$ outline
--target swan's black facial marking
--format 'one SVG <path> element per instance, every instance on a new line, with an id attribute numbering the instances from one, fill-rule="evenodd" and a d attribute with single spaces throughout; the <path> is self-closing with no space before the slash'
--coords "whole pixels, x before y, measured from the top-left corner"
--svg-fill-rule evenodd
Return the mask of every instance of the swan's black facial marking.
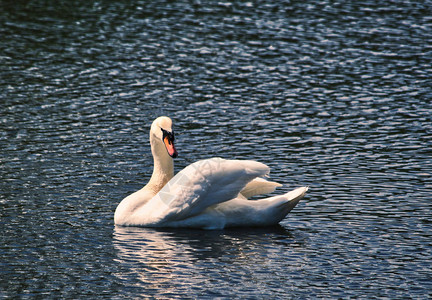
<path id="1" fill-rule="evenodd" d="M 161 130 L 163 134 L 162 140 L 165 140 L 166 136 L 167 137 L 170 144 L 172 144 L 173 143 L 175 139 L 174 132 L 170 132 L 161 128 Z"/>
<path id="2" fill-rule="evenodd" d="M 163 135 L 162 140 L 164 143 L 169 155 L 173 158 L 175 158 L 179 155 L 178 154 L 176 150 L 174 144 L 175 137 L 174 136 L 174 132 L 170 132 L 161 128 Z"/>

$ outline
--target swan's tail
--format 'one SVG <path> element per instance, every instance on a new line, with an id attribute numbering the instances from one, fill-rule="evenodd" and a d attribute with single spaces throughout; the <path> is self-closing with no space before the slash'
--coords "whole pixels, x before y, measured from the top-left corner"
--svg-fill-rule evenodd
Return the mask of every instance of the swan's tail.
<path id="1" fill-rule="evenodd" d="M 309 188 L 307 187 L 300 187 L 285 194 L 263 199 L 258 201 L 260 206 L 257 210 L 257 215 L 262 222 L 266 225 L 274 225 L 278 223 L 285 218 L 288 213 L 295 207 L 304 196 Z"/>
<path id="2" fill-rule="evenodd" d="M 275 207 L 279 208 L 281 212 L 277 214 L 281 215 L 281 220 L 294 208 L 305 195 L 308 189 L 308 187 L 300 187 L 285 194 L 280 196 L 276 196 L 271 198 L 265 199 L 269 201 L 274 201 L 278 203 Z"/>
<path id="3" fill-rule="evenodd" d="M 301 187 L 285 194 L 258 200 L 248 200 L 243 197 L 222 203 L 217 206 L 217 210 L 225 215 L 226 221 L 226 227 L 249 226 L 268 226 L 275 225 L 285 218 L 288 213 L 295 207 L 304 196 L 308 189 L 308 187 Z"/>

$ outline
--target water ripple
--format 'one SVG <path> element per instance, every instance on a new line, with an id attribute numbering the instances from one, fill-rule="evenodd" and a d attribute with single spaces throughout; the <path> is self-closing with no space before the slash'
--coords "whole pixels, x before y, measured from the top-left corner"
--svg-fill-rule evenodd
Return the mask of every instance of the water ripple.
<path id="1" fill-rule="evenodd" d="M 27 4 L 2 2 L 0 58 L 0 139 L 2 146 L 0 153 L 0 217 L 1 297 L 48 297 L 71 298 L 91 297 L 222 298 L 240 297 L 249 298 L 352 298 L 424 298 L 431 295 L 431 174 L 432 118 L 430 2 L 411 1 L 361 1 L 349 3 L 340 1 L 298 2 L 183 2 L 157 1 L 60 3 L 54 6 L 36 1 Z M 165 231 L 113 228 L 113 211 L 120 200 L 147 182 L 152 170 L 147 128 L 156 115 L 170 115 L 175 121 L 179 157 L 175 164 L 177 170 L 199 159 L 215 156 L 258 160 L 272 167 L 271 178 L 284 184 L 282 192 L 301 185 L 311 186 L 307 196 L 278 228 L 213 232 Z"/>

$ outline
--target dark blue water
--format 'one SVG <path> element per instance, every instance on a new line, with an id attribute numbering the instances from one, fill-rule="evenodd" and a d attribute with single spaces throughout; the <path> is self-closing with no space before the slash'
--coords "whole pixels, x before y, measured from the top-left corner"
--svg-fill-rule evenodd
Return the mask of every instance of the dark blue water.
<path id="1" fill-rule="evenodd" d="M 235 298 L 427 298 L 432 296 L 432 112 L 432 3 L 428 1 L 320 1 L 207 2 L 203 1 L 60 1 L 55 4 L 45 1 L 1 1 L 0 12 L 0 298 Z M 147 132 L 154 117 L 166 114 L 174 120 L 179 157 L 176 161 L 176 171 L 197 160 L 214 156 L 257 160 L 272 167 L 271 179 L 286 184 L 279 192 L 309 184 L 309 193 L 277 228 L 212 231 L 115 228 L 112 214 L 122 198 L 145 185 L 153 170 Z"/>

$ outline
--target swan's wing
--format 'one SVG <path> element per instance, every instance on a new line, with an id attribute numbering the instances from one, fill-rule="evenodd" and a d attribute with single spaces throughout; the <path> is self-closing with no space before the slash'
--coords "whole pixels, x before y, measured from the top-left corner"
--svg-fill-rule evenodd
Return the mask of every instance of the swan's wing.
<path id="1" fill-rule="evenodd" d="M 266 179 L 260 178 L 256 178 L 250 182 L 241 190 L 240 194 L 246 198 L 249 198 L 253 196 L 263 194 L 267 194 L 272 192 L 278 187 L 282 186 L 283 185 L 276 182 L 268 181 Z"/>
<path id="2" fill-rule="evenodd" d="M 159 224 L 172 221 L 180 220 L 200 213 L 208 207 L 218 203 L 221 203 L 235 198 L 248 182 L 259 176 L 263 176 L 269 173 L 269 168 L 263 164 L 255 161 L 243 160 L 227 160 L 219 158 L 214 158 L 196 162 L 190 165 L 181 171 L 168 182 L 157 195 L 152 198 L 143 208 L 146 214 L 151 214 L 152 223 Z"/>

